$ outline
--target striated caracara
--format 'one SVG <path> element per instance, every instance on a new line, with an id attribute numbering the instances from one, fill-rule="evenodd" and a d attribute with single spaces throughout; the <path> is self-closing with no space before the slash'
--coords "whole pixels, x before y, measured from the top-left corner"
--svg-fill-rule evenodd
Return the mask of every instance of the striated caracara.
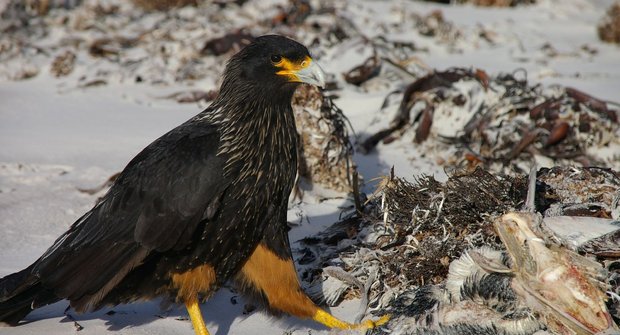
<path id="1" fill-rule="evenodd" d="M 340 321 L 316 306 L 301 289 L 292 260 L 286 225 L 287 202 L 296 176 L 297 158 L 297 135 L 291 104 L 292 95 L 299 83 L 324 86 L 324 74 L 303 45 L 284 37 L 271 35 L 260 37 L 231 58 L 227 65 L 218 97 L 207 109 L 154 141 L 129 162 L 105 196 L 88 212 L 80 218 L 36 261 L 26 269 L 0 279 L 0 324 L 16 325 L 33 309 L 66 298 L 77 312 L 95 310 L 102 307 L 162 296 L 186 304 L 196 334 L 208 334 L 199 307 L 199 299 L 210 295 L 226 282 L 232 282 L 247 297 L 274 313 L 287 313 L 303 318 L 311 318 L 329 327 L 348 329 L 368 329 L 386 320 L 370 321 L 355 325 Z"/>

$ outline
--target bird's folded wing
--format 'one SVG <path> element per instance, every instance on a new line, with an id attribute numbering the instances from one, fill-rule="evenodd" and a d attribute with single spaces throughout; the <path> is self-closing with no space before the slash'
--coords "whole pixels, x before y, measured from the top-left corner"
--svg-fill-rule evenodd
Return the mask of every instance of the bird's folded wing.
<path id="1" fill-rule="evenodd" d="M 184 249 L 190 242 L 198 226 L 217 213 L 220 199 L 228 184 L 223 174 L 224 158 L 217 155 L 218 139 L 217 129 L 213 126 L 196 126 L 190 120 L 152 143 L 131 161 L 105 196 L 94 208 L 75 222 L 34 265 L 34 271 L 46 287 L 54 290 L 56 294 L 77 301 L 87 299 L 83 309 L 90 309 L 133 268 L 141 263 L 150 253 Z"/>

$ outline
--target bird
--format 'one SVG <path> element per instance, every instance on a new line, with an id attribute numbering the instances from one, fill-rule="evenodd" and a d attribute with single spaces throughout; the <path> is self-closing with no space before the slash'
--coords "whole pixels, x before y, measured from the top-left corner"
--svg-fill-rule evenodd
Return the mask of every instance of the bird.
<path id="1" fill-rule="evenodd" d="M 336 318 L 312 302 L 302 289 L 295 268 L 287 232 L 287 202 L 296 177 L 298 137 L 291 102 L 295 89 L 302 84 L 324 87 L 326 75 L 305 46 L 287 37 L 276 35 L 265 35 L 259 37 L 230 58 L 225 67 L 218 96 L 205 110 L 153 141 L 129 162 L 103 197 L 86 213 L 70 226 L 39 259 L 25 269 L 0 279 L 0 323 L 15 327 L 33 309 L 65 299 L 78 314 L 114 305 L 163 297 L 186 306 L 195 334 L 209 335 L 199 304 L 228 282 L 255 304 L 276 315 L 283 314 L 312 319 L 330 328 L 363 330 L 376 327 L 386 322 L 389 317 L 352 324 Z"/>

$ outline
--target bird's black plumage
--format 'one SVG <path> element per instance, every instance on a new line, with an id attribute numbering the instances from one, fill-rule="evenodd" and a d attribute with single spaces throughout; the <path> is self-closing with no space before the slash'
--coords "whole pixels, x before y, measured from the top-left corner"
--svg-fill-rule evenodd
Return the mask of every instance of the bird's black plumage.
<path id="1" fill-rule="evenodd" d="M 292 62 L 301 62 L 309 56 L 305 47 L 289 39 L 278 36 L 263 36 L 234 56 L 227 65 L 218 98 L 204 111 L 151 143 L 128 164 L 107 193 L 93 208 L 74 223 L 41 258 L 24 270 L 0 280 L 0 321 L 15 324 L 33 308 L 67 297 L 77 311 L 94 310 L 108 304 L 115 304 L 162 295 L 175 298 L 178 290 L 171 282 L 171 277 L 205 264 L 212 266 L 216 274 L 213 289 L 230 279 L 238 272 L 260 242 L 283 259 L 290 259 L 290 251 L 286 231 L 287 200 L 294 182 L 297 163 L 296 151 L 297 135 L 290 101 L 298 82 L 277 73 L 276 64 L 283 58 Z"/>

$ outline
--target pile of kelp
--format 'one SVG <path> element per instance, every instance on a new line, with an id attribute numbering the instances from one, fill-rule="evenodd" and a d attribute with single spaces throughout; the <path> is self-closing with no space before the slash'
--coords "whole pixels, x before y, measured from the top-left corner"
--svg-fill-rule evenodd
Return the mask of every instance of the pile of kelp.
<path id="1" fill-rule="evenodd" d="M 507 322 L 516 327 L 515 334 L 531 334 L 540 329 L 547 329 L 553 333 L 568 334 L 558 324 L 569 322 L 559 317 L 569 310 L 587 308 L 580 305 L 578 288 L 588 287 L 585 296 L 593 295 L 592 303 L 619 322 L 620 230 L 619 218 L 620 212 L 620 174 L 614 170 L 599 168 L 557 167 L 550 169 L 540 169 L 532 181 L 528 175 L 504 176 L 494 175 L 479 167 L 454 173 L 445 183 L 428 176 L 421 177 L 412 182 L 393 176 L 385 177 L 374 194 L 357 210 L 316 236 L 304 239 L 297 251 L 302 277 L 308 284 L 310 294 L 331 305 L 352 297 L 362 297 L 361 317 L 369 311 L 378 315 L 389 313 L 394 318 L 383 331 L 413 334 L 507 334 L 512 327 L 501 325 Z M 524 214 L 530 228 L 521 233 L 516 228 L 507 233 L 499 222 L 504 214 L 525 209 L 542 214 Z M 553 278 L 554 273 L 570 286 L 557 299 L 544 295 L 546 284 Z M 600 331 L 614 324 L 596 325 Z M 471 311 L 470 319 L 459 314 Z M 534 249 L 534 242 L 540 242 L 539 249 Z M 558 270 L 551 274 L 545 268 Z M 569 279 L 559 276 L 566 272 Z M 481 323 L 486 314 L 490 318 Z"/>
<path id="2" fill-rule="evenodd" d="M 528 84 L 525 71 L 501 74 L 491 78 L 485 71 L 462 68 L 454 68 L 444 71 L 434 71 L 414 81 L 405 88 L 398 112 L 389 127 L 372 135 L 361 144 L 361 149 L 366 152 L 371 151 L 380 141 L 387 145 L 399 136 L 409 136 L 424 150 L 431 152 L 449 152 L 450 155 L 442 158 L 445 165 L 466 167 L 481 166 L 492 171 L 507 173 L 526 173 L 532 163 L 537 162 L 539 166 L 567 165 L 604 166 L 620 169 L 620 125 L 617 104 L 601 100 L 574 88 L 566 87 L 546 87 Z"/>

